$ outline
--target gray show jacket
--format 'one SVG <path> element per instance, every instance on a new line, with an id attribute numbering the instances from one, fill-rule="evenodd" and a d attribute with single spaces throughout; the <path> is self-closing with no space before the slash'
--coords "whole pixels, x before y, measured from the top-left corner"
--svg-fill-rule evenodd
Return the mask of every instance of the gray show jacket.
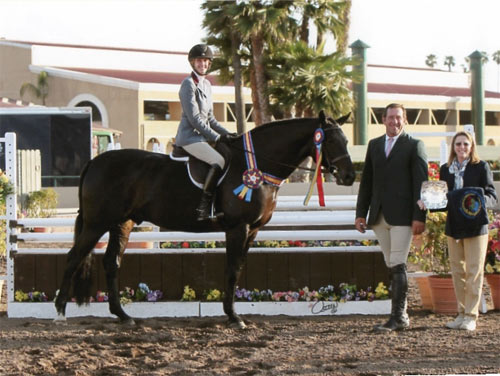
<path id="1" fill-rule="evenodd" d="M 182 108 L 182 114 L 175 141 L 176 145 L 183 146 L 199 142 L 216 141 L 219 135 L 229 133 L 215 118 L 213 114 L 213 106 L 211 88 L 210 83 L 207 78 L 196 84 L 192 75 L 183 80 L 179 93 L 180 100 Z"/>

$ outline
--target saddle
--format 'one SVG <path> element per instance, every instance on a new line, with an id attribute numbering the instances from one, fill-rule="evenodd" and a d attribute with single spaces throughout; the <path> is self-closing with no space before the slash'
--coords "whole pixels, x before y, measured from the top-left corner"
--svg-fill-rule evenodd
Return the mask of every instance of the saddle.
<path id="1" fill-rule="evenodd" d="M 169 155 L 172 160 L 185 163 L 187 168 L 188 175 L 193 184 L 201 189 L 203 188 L 210 165 L 207 163 L 191 155 L 181 147 L 174 144 L 171 154 Z M 215 148 L 224 158 L 226 162 L 224 170 L 217 184 L 218 187 L 221 184 L 225 177 L 231 161 L 231 152 L 229 147 L 223 143 L 218 143 Z"/>

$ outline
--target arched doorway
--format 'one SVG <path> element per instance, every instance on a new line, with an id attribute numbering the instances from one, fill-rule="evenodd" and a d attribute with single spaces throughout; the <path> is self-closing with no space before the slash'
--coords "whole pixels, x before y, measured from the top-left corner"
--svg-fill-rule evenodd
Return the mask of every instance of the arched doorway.
<path id="1" fill-rule="evenodd" d="M 92 120 L 93 126 L 102 127 L 102 118 L 101 114 L 99 110 L 95 104 L 89 101 L 83 101 L 76 104 L 76 107 L 91 107 L 92 111 Z"/>
<path id="2" fill-rule="evenodd" d="M 92 110 L 92 122 L 94 127 L 100 127 L 109 128 L 109 123 L 108 114 L 106 108 L 101 100 L 95 96 L 91 94 L 80 94 L 69 101 L 68 105 L 70 107 L 90 107 Z"/>

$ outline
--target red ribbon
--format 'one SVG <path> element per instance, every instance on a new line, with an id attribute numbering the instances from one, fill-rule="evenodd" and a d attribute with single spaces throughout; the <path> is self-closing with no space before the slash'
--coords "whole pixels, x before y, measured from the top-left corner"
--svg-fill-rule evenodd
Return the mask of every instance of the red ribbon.
<path id="1" fill-rule="evenodd" d="M 325 206 L 324 192 L 323 188 L 322 179 L 321 166 L 320 166 L 317 171 L 317 176 L 316 180 L 317 188 L 318 195 L 319 205 L 323 207 Z M 321 165 L 321 161 L 320 148 L 316 147 L 316 163 Z"/>

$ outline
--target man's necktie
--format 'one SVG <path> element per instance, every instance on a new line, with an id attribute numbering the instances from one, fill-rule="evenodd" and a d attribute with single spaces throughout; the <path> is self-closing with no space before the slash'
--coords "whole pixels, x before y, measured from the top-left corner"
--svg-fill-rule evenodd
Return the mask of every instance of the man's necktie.
<path id="1" fill-rule="evenodd" d="M 385 153 L 386 151 L 386 156 L 387 158 L 392 148 L 393 142 L 394 142 L 394 138 L 393 137 L 389 137 L 387 141 L 386 149 Z"/>

